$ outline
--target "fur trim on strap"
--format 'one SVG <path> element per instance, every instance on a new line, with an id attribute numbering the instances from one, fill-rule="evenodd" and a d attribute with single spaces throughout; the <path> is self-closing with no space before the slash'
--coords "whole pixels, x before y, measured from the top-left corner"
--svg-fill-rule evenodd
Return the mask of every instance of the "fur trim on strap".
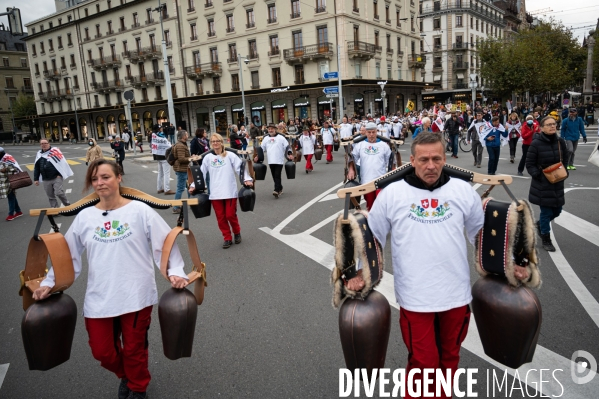
<path id="1" fill-rule="evenodd" d="M 507 237 L 499 237 L 493 238 L 487 232 L 484 236 L 483 234 L 487 229 L 483 228 L 477 235 L 475 242 L 476 251 L 475 262 L 476 271 L 482 276 L 486 276 L 491 273 L 485 269 L 483 262 L 483 238 L 486 240 L 492 239 L 504 241 L 504 254 L 498 254 L 492 263 L 496 266 L 495 262 L 500 262 L 503 266 L 503 273 L 496 272 L 502 267 L 495 267 L 495 274 L 504 274 L 510 285 L 516 287 L 524 285 L 530 288 L 539 288 L 542 282 L 540 272 L 538 267 L 539 263 L 538 254 L 536 248 L 536 233 L 534 223 L 534 215 L 529 203 L 525 200 L 518 200 L 519 204 L 523 206 L 523 210 L 520 213 L 517 209 L 517 204 L 513 201 L 509 206 L 506 223 L 507 225 L 506 233 Z M 524 258 L 529 262 L 525 267 L 530 277 L 529 280 L 525 282 L 518 280 L 515 276 L 515 267 L 517 258 Z M 487 206 L 490 201 L 495 201 L 491 198 L 485 198 L 482 202 L 483 209 L 487 212 Z M 516 247 L 519 240 L 522 240 L 522 252 L 519 257 Z M 487 265 L 488 270 L 491 266 Z"/>
<path id="2" fill-rule="evenodd" d="M 344 222 L 342 214 L 335 220 L 334 231 L 335 263 L 331 276 L 331 282 L 334 286 L 332 303 L 335 308 L 341 305 L 345 298 L 365 299 L 372 290 L 380 281 L 383 275 L 384 261 L 380 245 L 374 237 L 367 243 L 365 238 L 366 234 L 371 234 L 366 223 L 361 226 L 356 216 L 360 214 L 367 218 L 368 213 L 364 211 L 356 211 L 355 214 L 348 214 L 348 221 Z M 358 291 L 351 290 L 346 287 L 345 282 L 356 275 L 357 271 L 356 259 L 360 262 L 364 287 Z M 376 254 L 369 258 L 367 252 Z M 373 271 L 376 271 L 374 282 L 373 280 Z"/>

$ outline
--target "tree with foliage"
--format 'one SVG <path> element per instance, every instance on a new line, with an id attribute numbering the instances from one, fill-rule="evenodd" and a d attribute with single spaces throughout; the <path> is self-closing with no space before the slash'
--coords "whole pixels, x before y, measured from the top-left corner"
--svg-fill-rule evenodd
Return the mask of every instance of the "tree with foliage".
<path id="1" fill-rule="evenodd" d="M 535 27 L 521 30 L 519 34 L 513 35 L 507 39 L 488 39 L 479 43 L 478 52 L 481 64 L 480 74 L 495 93 L 508 97 L 512 92 L 523 93 L 540 94 L 546 92 L 560 92 L 567 88 L 582 84 L 586 60 L 586 52 L 570 31 L 559 22 L 552 19 L 548 21 L 542 21 Z"/>
<path id="2" fill-rule="evenodd" d="M 29 131 L 32 132 L 34 126 L 38 128 L 39 132 L 39 127 L 37 124 L 37 118 L 35 121 L 36 123 L 34 124 L 34 120 L 30 119 L 23 119 L 26 117 L 36 116 L 37 114 L 35 100 L 32 96 L 28 96 L 21 94 L 16 98 L 12 105 L 13 114 L 17 124 L 22 130 L 22 125 L 26 125 L 29 127 Z"/>

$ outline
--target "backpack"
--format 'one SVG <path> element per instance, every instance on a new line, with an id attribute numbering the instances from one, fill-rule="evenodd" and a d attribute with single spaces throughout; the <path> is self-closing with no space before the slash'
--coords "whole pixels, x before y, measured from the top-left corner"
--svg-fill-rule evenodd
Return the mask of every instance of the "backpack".
<path id="1" fill-rule="evenodd" d="M 165 157 L 168 164 L 172 166 L 175 164 L 176 159 L 174 154 L 172 150 L 173 150 L 174 146 L 170 146 L 165 152 Z"/>

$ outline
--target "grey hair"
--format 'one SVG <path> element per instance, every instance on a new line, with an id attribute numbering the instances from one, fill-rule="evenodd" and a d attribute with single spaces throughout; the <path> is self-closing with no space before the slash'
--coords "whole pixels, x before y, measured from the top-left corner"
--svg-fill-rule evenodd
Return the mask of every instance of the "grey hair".
<path id="1" fill-rule="evenodd" d="M 416 138 L 412 141 L 411 150 L 411 155 L 414 156 L 416 155 L 416 146 L 419 145 L 439 143 L 444 146 L 443 140 L 443 136 L 441 134 L 430 132 L 423 132 L 418 134 Z"/>
<path id="2" fill-rule="evenodd" d="M 179 130 L 177 133 L 177 140 L 180 140 L 187 135 L 188 135 L 188 132 L 185 130 Z"/>
<path id="3" fill-rule="evenodd" d="M 428 117 L 424 117 L 424 119 L 423 117 L 421 121 L 422 125 L 423 125 L 428 122 L 428 123 L 432 123 L 431 119 Z"/>

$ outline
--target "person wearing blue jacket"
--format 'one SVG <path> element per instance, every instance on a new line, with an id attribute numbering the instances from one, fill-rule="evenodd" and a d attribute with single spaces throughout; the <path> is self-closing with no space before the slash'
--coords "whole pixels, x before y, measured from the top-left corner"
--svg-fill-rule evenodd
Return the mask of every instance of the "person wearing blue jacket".
<path id="1" fill-rule="evenodd" d="M 567 170 L 576 170 L 574 162 L 575 153 L 581 133 L 585 144 L 587 141 L 586 132 L 585 132 L 583 119 L 579 117 L 576 108 L 572 107 L 569 110 L 569 117 L 564 119 L 561 126 L 561 136 L 566 142 L 567 147 L 569 154 L 569 158 L 564 160 Z"/>
<path id="2" fill-rule="evenodd" d="M 495 116 L 491 120 L 493 127 L 484 137 L 485 143 L 489 157 L 488 168 L 488 175 L 495 175 L 497 168 L 500 155 L 501 141 L 500 135 L 507 139 L 508 133 L 500 124 L 499 117 Z"/>

